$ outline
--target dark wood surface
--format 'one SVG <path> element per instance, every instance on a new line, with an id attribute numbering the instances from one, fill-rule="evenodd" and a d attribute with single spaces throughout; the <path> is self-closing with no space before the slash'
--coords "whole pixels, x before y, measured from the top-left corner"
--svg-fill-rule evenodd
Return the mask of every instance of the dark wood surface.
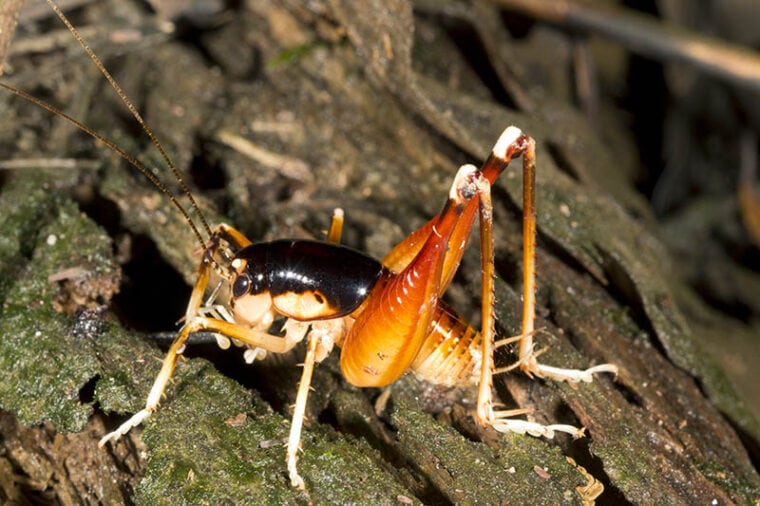
<path id="1" fill-rule="evenodd" d="M 599 504 L 755 504 L 760 499 L 758 395 L 753 376 L 759 353 L 757 248 L 742 227 L 731 184 L 699 197 L 697 181 L 728 179 L 738 145 L 729 141 L 692 181 L 693 203 L 673 193 L 670 213 L 651 207 L 653 173 L 674 160 L 652 155 L 645 136 L 661 134 L 665 151 L 690 120 L 641 133 L 642 112 L 629 106 L 649 93 L 631 77 L 635 64 L 627 48 L 514 17 L 488 2 L 284 2 L 243 2 L 233 8 L 206 2 L 157 3 L 165 16 L 183 13 L 170 33 L 165 21 L 128 2 L 93 2 L 70 13 L 187 176 L 211 222 L 231 222 L 255 240 L 321 236 L 334 206 L 346 209 L 345 242 L 379 257 L 441 207 L 458 164 L 481 162 L 504 127 L 515 124 L 536 139 L 538 158 L 538 342 L 546 364 L 582 368 L 607 361 L 620 365 L 620 376 L 574 387 L 529 379 L 516 372 L 497 377 L 495 387 L 505 406 L 532 406 L 539 422 L 585 425 L 589 438 L 551 441 L 480 430 L 471 421 L 473 391 L 440 391 L 407 376 L 392 386 L 389 403 L 378 416 L 373 405 L 380 391 L 354 389 L 341 380 L 336 352 L 317 368 L 300 464 L 309 494 L 288 487 L 283 444 L 304 350 L 247 367 L 236 352 L 192 347 L 157 415 L 114 447 L 98 450 L 97 439 L 141 406 L 160 364 L 161 346 L 148 336 L 171 330 L 184 309 L 198 259 L 193 235 L 163 195 L 61 120 L 4 94 L 0 102 L 0 160 L 16 160 L 16 168 L 0 173 L 0 335 L 0 499 L 18 503 L 273 503 L 581 504 L 580 486 L 597 479 L 605 488 Z M 73 40 L 53 17 L 26 23 L 23 15 L 2 79 L 56 104 L 154 166 L 160 159 Z M 495 187 L 498 318 L 500 336 L 517 334 L 520 312 L 520 167 L 517 163 Z M 689 137 L 691 148 L 672 152 L 691 164 L 704 139 L 730 139 L 734 131 L 753 131 L 751 111 L 744 117 L 720 105 L 729 85 L 712 83 L 711 135 Z M 475 240 L 447 300 L 472 320 L 479 319 L 479 262 Z M 673 102 L 652 104 L 683 111 L 689 72 L 677 79 L 664 59 L 654 75 Z"/>

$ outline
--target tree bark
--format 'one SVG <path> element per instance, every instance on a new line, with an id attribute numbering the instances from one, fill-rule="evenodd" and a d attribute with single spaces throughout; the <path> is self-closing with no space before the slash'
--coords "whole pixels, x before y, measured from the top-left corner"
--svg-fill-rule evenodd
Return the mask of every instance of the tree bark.
<path id="1" fill-rule="evenodd" d="M 539 28 L 539 36 L 513 40 L 502 25 L 499 10 L 488 2 L 327 1 L 305 3 L 272 0 L 243 3 L 233 11 L 204 12 L 189 1 L 172 34 L 139 6 L 123 2 L 92 5 L 74 13 L 82 25 L 95 18 L 92 43 L 168 150 L 212 223 L 227 221 L 259 241 L 285 237 L 322 237 L 334 206 L 347 210 L 344 242 L 379 257 L 442 207 L 457 164 L 483 161 L 503 128 L 515 124 L 538 141 L 538 342 L 545 364 L 581 368 L 607 362 L 618 364 L 621 374 L 574 386 L 526 378 L 518 372 L 497 376 L 495 388 L 505 406 L 533 406 L 536 421 L 586 426 L 588 438 L 545 440 L 478 429 L 471 419 L 474 391 L 433 388 L 407 376 L 390 387 L 390 403 L 377 415 L 374 404 L 381 392 L 352 388 L 341 378 L 336 352 L 317 368 L 299 464 L 308 492 L 293 490 L 288 484 L 284 447 L 304 349 L 248 366 L 234 349 L 223 354 L 211 347 L 190 347 L 158 412 L 117 444 L 99 450 L 96 440 L 143 406 L 163 352 L 150 336 L 170 329 L 183 312 L 199 259 L 194 236 L 168 199 L 108 151 L 100 151 L 64 121 L 18 100 L 2 108 L 1 159 L 29 160 L 29 168 L 6 175 L 0 194 L 0 449 L 0 499 L 13 502 L 187 504 L 208 503 L 507 504 L 589 504 L 595 482 L 604 486 L 600 504 L 754 504 L 760 497 L 757 407 L 724 369 L 730 361 L 752 369 L 751 354 L 736 356 L 732 343 L 757 353 L 757 328 L 709 307 L 687 282 L 661 238 L 660 224 L 632 180 L 641 166 L 623 114 L 589 118 L 571 103 L 572 81 L 555 67 L 572 63 L 573 37 Z M 73 41 L 64 50 L 11 61 L 15 73 L 5 81 L 49 98 L 153 167 L 161 162 Z M 520 327 L 521 173 L 517 164 L 504 174 L 494 190 L 499 335 L 514 336 Z M 477 320 L 480 274 L 475 240 L 447 300 L 463 314 Z M 46 159 L 88 167 L 95 158 L 101 171 L 37 169 Z M 538 94 L 526 76 L 551 71 Z M 161 168 L 159 174 L 176 193 L 178 184 Z M 508 352 L 496 357 L 501 366 L 515 358 Z"/>

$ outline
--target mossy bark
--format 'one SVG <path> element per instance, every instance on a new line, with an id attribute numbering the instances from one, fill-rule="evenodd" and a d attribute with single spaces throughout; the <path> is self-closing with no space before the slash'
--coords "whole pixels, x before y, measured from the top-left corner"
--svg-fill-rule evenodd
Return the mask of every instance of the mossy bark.
<path id="1" fill-rule="evenodd" d="M 706 307 L 682 280 L 659 236 L 658 224 L 628 178 L 637 162 L 619 117 L 602 134 L 560 96 L 533 97 L 524 76 L 541 54 L 526 41 L 513 44 L 495 23 L 499 13 L 486 2 L 417 4 L 416 17 L 407 1 L 302 3 L 259 1 L 193 26 L 191 45 L 166 35 L 136 6 L 122 1 L 95 5 L 79 13 L 80 24 L 97 18 L 93 43 L 173 156 L 213 224 L 226 219 L 258 240 L 321 235 L 335 206 L 347 210 L 346 242 L 378 257 L 440 208 L 457 164 L 482 160 L 503 128 L 514 123 L 536 139 L 538 148 L 539 313 L 537 341 L 546 363 L 570 368 L 615 362 L 621 375 L 574 387 L 529 379 L 517 373 L 497 377 L 496 390 L 507 405 L 534 406 L 537 421 L 585 425 L 589 438 L 551 441 L 482 431 L 470 419 L 473 392 L 443 392 L 406 377 L 392 386 L 388 408 L 377 416 L 373 404 L 380 392 L 352 388 L 341 379 L 336 352 L 317 369 L 299 465 L 309 492 L 293 491 L 287 480 L 284 446 L 303 350 L 252 366 L 201 352 L 180 364 L 160 410 L 143 427 L 102 451 L 96 439 L 142 406 L 160 364 L 160 347 L 128 327 L 164 330 L 183 313 L 164 314 L 160 322 L 146 321 L 149 308 L 113 296 L 118 281 L 126 293 L 138 282 L 164 290 L 152 272 L 123 274 L 140 254 L 129 246 L 149 242 L 160 269 L 176 272 L 178 291 L 187 293 L 198 259 L 193 235 L 165 197 L 122 166 L 113 154 L 99 152 L 64 122 L 18 101 L 2 99 L 1 158 L 98 158 L 99 171 L 44 171 L 30 168 L 7 175 L 0 194 L 0 457 L 0 497 L 11 501 L 36 496 L 55 501 L 158 504 L 405 504 L 580 504 L 591 476 L 607 488 L 600 501 L 642 504 L 751 504 L 760 498 L 760 479 L 747 453 L 760 438 L 757 411 L 733 385 L 713 336 L 720 331 L 751 342 L 753 330 Z M 70 43 L 71 51 L 42 55 L 33 68 L 18 60 L 12 83 L 55 100 L 129 151 L 159 165 L 150 142 L 124 132 L 125 112 Z M 499 334 L 515 335 L 520 313 L 520 171 L 514 166 L 495 187 Z M 451 20 L 473 31 L 514 106 L 499 105 L 445 29 Z M 474 245 L 448 298 L 467 316 L 478 314 L 479 264 Z M 134 31 L 121 46 L 105 37 L 128 24 Z"/>

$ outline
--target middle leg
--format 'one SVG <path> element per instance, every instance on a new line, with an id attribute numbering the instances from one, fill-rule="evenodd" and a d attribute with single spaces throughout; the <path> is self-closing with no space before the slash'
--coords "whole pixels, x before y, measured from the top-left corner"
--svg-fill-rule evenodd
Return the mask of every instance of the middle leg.
<path id="1" fill-rule="evenodd" d="M 294 407 L 286 452 L 286 461 L 290 479 L 293 487 L 305 490 L 305 484 L 297 469 L 298 452 L 301 446 L 301 434 L 305 418 L 306 406 L 315 364 L 327 356 L 332 348 L 332 344 L 339 333 L 344 332 L 343 328 L 337 321 L 329 320 L 335 324 L 324 323 L 319 329 L 312 328 L 308 332 L 307 349 Z M 327 241 L 331 243 L 340 244 L 344 219 L 344 213 L 342 209 L 336 208 L 333 213 L 329 230 L 327 234 Z M 288 324 L 305 330 L 311 326 L 309 323 L 289 320 Z"/>

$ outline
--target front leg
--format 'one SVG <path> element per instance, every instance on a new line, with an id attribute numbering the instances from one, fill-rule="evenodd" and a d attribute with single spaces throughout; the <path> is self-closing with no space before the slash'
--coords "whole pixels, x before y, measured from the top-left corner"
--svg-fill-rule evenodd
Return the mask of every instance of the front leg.
<path id="1" fill-rule="evenodd" d="M 103 437 L 98 443 L 101 447 L 110 441 L 115 441 L 141 423 L 157 410 L 160 400 L 171 377 L 179 357 L 184 351 L 187 340 L 191 333 L 204 330 L 219 332 L 230 338 L 235 338 L 253 347 L 259 347 L 275 353 L 283 353 L 294 346 L 298 340 L 275 336 L 240 325 L 213 318 L 198 316 L 212 269 L 217 270 L 223 275 L 226 271 L 215 258 L 219 252 L 221 257 L 231 256 L 230 248 L 239 249 L 251 243 L 240 232 L 226 225 L 219 225 L 215 230 L 203 255 L 194 287 L 185 314 L 185 323 L 172 344 L 162 364 L 161 370 L 156 378 L 146 401 L 145 407 L 112 432 Z"/>
<path id="2" fill-rule="evenodd" d="M 155 380 L 147 399 L 145 407 L 130 418 L 115 430 L 101 438 L 98 444 L 102 448 L 106 443 L 118 440 L 121 436 L 125 435 L 133 428 L 139 425 L 153 413 L 157 408 L 163 393 L 176 365 L 178 356 L 182 353 L 192 328 L 191 324 L 199 311 L 209 279 L 211 267 L 213 263 L 213 250 L 207 249 L 204 253 L 186 312 L 185 317 L 186 322 L 173 342 L 162 364 L 162 368 Z M 219 236 L 214 234 L 210 248 L 217 244 L 213 240 Z"/>
<path id="3" fill-rule="evenodd" d="M 172 375 L 179 356 L 183 353 L 187 339 L 191 333 L 201 331 L 219 332 L 231 338 L 236 339 L 253 348 L 261 348 L 269 352 L 281 354 L 289 351 L 299 342 L 298 338 L 292 338 L 287 335 L 283 337 L 277 336 L 241 325 L 207 317 L 196 317 L 191 321 L 185 324 L 173 342 L 163 362 L 161 370 L 155 380 L 147 399 L 145 407 L 112 432 L 103 437 L 99 442 L 99 446 L 103 446 L 110 441 L 115 441 L 141 423 L 157 410 L 166 386 Z"/>

